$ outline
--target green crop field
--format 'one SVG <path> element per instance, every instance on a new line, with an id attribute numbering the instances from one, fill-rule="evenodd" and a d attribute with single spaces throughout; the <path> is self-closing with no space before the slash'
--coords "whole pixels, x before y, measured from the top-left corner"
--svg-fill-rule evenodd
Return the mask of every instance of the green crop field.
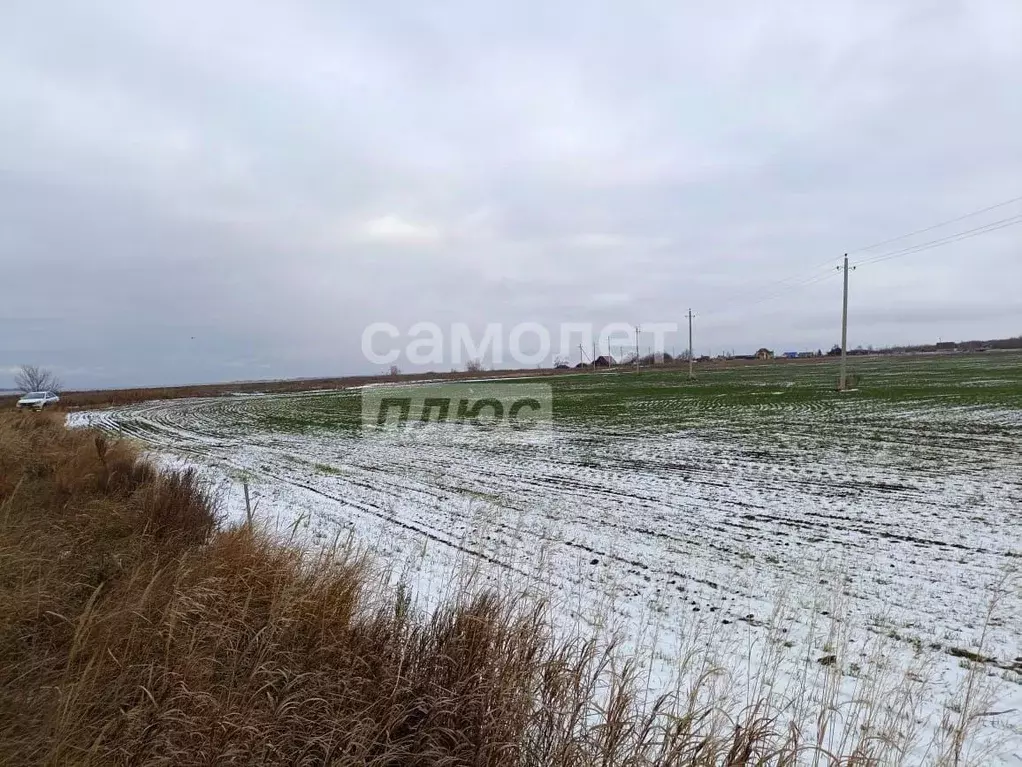
<path id="1" fill-rule="evenodd" d="M 852 357 L 848 369 L 858 380 L 855 391 L 838 393 L 839 364 L 837 360 L 783 361 L 736 366 L 721 370 L 697 370 L 692 381 L 684 368 L 612 369 L 527 380 L 552 385 L 555 422 L 593 428 L 664 431 L 726 424 L 753 429 L 765 428 L 795 417 L 801 425 L 814 414 L 831 425 L 882 426 L 891 411 L 902 417 L 912 411 L 924 412 L 936 409 L 989 408 L 1022 409 L 1022 355 L 1005 352 L 955 356 Z M 274 396 L 246 402 L 245 417 L 237 426 L 269 431 L 350 430 L 359 428 L 361 416 L 360 390 L 331 393 Z M 982 422 L 966 427 L 984 432 L 998 429 L 996 422 Z"/>

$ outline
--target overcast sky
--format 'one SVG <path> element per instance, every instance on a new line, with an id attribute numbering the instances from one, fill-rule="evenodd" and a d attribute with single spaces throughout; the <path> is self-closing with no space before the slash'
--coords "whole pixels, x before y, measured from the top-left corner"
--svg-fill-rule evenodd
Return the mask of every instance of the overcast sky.
<path id="1" fill-rule="evenodd" d="M 110 2 L 8 3 L 0 32 L 0 389 L 23 361 L 51 366 L 74 388 L 375 372 L 361 352 L 361 333 L 370 322 L 466 324 L 540 322 L 556 337 L 561 322 L 679 322 L 690 305 L 696 313 L 696 353 L 828 347 L 840 339 L 840 254 L 1022 195 L 1022 5 L 1015 0 L 739 3 L 597 2 L 232 2 Z M 1022 334 L 1022 225 L 939 248 L 858 268 L 852 277 L 850 346 Z M 856 260 L 1022 214 L 1022 202 L 862 254 Z"/>

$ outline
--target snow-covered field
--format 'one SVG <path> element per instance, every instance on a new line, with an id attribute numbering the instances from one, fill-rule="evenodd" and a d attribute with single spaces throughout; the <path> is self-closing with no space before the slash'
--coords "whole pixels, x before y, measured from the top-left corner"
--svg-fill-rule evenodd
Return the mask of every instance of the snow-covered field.
<path id="1" fill-rule="evenodd" d="M 1000 354 L 994 362 L 861 363 L 862 390 L 840 396 L 829 390 L 831 366 L 781 365 L 703 375 L 692 385 L 677 372 L 567 376 L 552 383 L 555 420 L 541 430 L 501 436 L 431 425 L 413 434 L 359 428 L 358 391 L 168 401 L 71 415 L 71 420 L 136 438 L 165 461 L 199 466 L 223 496 L 230 517 L 244 519 L 241 481 L 249 483 L 258 520 L 311 546 L 351 538 L 375 551 L 426 607 L 469 583 L 497 585 L 548 597 L 561 626 L 612 633 L 649 663 L 653 690 L 691 672 L 691 658 L 711 654 L 746 700 L 766 691 L 806 705 L 831 693 L 846 704 L 868 694 L 914 696 L 884 726 L 916 731 L 910 764 L 927 759 L 927 745 L 941 737 L 941 720 L 957 718 L 967 684 L 997 693 L 980 713 L 977 763 L 1022 764 L 1022 377 L 1018 358 Z"/>

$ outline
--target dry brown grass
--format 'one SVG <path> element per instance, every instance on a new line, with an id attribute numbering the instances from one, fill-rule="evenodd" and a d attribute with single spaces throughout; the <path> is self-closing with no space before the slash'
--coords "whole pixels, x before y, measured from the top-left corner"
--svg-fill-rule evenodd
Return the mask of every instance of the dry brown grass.
<path id="1" fill-rule="evenodd" d="M 28 413 L 0 416 L 0 761 L 6 764 L 64 764 L 609 765 L 715 765 L 836 763 L 795 726 L 781 726 L 767 702 L 736 711 L 701 707 L 698 678 L 687 691 L 648 702 L 638 668 L 590 640 L 553 638 L 543 608 L 486 593 L 467 596 L 426 617 L 413 611 L 403 593 L 389 589 L 371 562 L 347 547 L 309 555 L 247 528 L 219 531 L 213 505 L 192 474 L 162 474 L 138 459 L 132 448 L 88 431 L 67 431 L 56 415 Z M 876 762 L 865 739 L 840 761 L 850 765 Z"/>

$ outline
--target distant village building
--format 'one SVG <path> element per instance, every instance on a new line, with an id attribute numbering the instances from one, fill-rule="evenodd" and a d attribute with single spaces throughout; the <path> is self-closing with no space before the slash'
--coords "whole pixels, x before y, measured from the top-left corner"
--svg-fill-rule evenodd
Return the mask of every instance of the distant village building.
<path id="1" fill-rule="evenodd" d="M 936 351 L 957 351 L 957 344 L 954 342 L 938 342 L 936 345 Z"/>
<path id="2" fill-rule="evenodd" d="M 754 358 L 762 360 L 773 359 L 775 355 L 773 351 L 768 349 L 764 347 L 759 349 L 756 353 Z"/>
<path id="3" fill-rule="evenodd" d="M 789 351 L 783 353 L 784 358 L 789 359 L 796 359 L 799 357 L 799 353 L 795 351 Z"/>
<path id="4" fill-rule="evenodd" d="M 594 365 L 597 367 L 610 367 L 616 364 L 614 358 L 608 355 L 601 355 L 596 358 Z"/>

